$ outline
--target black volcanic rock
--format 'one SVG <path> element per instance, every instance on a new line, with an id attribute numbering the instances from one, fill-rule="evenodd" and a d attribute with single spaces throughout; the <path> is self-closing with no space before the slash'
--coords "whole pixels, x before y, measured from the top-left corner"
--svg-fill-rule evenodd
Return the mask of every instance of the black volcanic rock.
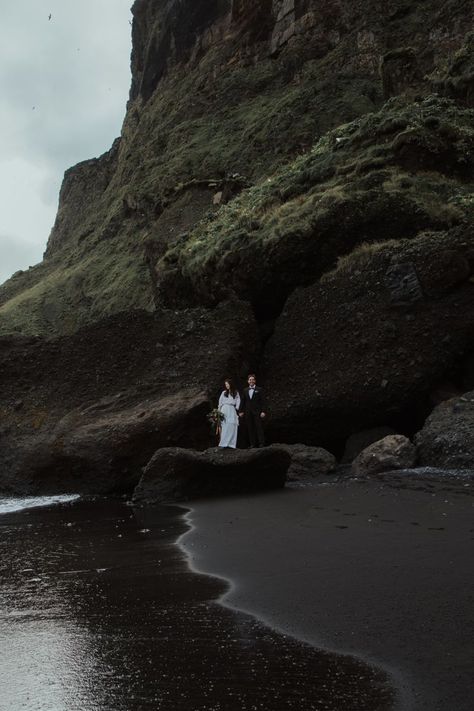
<path id="1" fill-rule="evenodd" d="M 231 0 L 201 0 L 198 4 L 193 0 L 174 0 L 164 3 L 150 2 L 150 0 L 136 0 L 132 8 L 134 18 L 133 29 L 132 73 L 133 79 L 131 90 L 131 100 L 141 97 L 145 100 L 149 99 L 166 73 L 174 64 L 188 62 L 199 38 L 203 36 L 208 28 L 229 12 Z"/>
<path id="2" fill-rule="evenodd" d="M 0 491 L 25 493 L 70 491 L 103 493 L 131 490 L 138 480 L 143 466 L 158 447 L 174 445 L 203 448 L 212 443 L 206 415 L 216 401 L 225 377 L 244 375 L 258 348 L 255 322 L 247 305 L 234 300 L 211 311 L 196 309 L 176 313 L 162 310 L 153 315 L 141 312 L 116 316 L 79 331 L 72 336 L 53 339 L 0 338 L 0 409 L 1 415 L 0 448 Z"/>
<path id="3" fill-rule="evenodd" d="M 285 485 L 287 471 L 291 461 L 291 455 L 283 448 L 276 445 L 267 447 L 247 450 L 220 448 L 209 449 L 203 452 L 177 448 L 166 448 L 158 450 L 144 469 L 143 475 L 133 494 L 133 501 L 138 504 L 149 505 L 161 503 L 179 502 L 208 497 L 251 493 L 266 490 L 281 488 Z"/>
<path id="4" fill-rule="evenodd" d="M 434 467 L 453 470 L 460 469 L 469 469 L 474 471 L 474 390 L 441 403 L 436 407 L 426 421 L 423 427 L 415 436 L 415 442 L 418 449 L 419 463 L 423 466 Z"/>
<path id="5" fill-rule="evenodd" d="M 274 441 L 301 441 L 328 446 L 362 429 L 384 424 L 411 427 L 410 418 L 429 406 L 427 395 L 436 385 L 449 367 L 472 348 L 474 340 L 474 282 L 468 271 L 451 268 L 454 263 L 453 251 L 466 265 L 465 252 L 473 244 L 472 229 L 465 227 L 446 233 L 425 233 L 414 239 L 363 247 L 315 285 L 295 291 L 289 299 L 265 348 L 263 374 L 270 417 L 267 425 Z M 392 291 L 385 275 L 397 264 L 410 264 L 417 274 L 423 298 L 401 303 L 392 301 Z"/>
<path id="6" fill-rule="evenodd" d="M 189 390 L 178 391 L 166 397 L 144 398 L 134 404 L 127 403 L 124 394 L 100 400 L 87 407 L 82 407 L 70 412 L 49 429 L 43 428 L 35 434 L 7 438 L 1 453 L 0 491 L 10 493 L 62 493 L 66 492 L 96 494 L 129 492 L 137 482 L 139 469 L 155 449 L 176 442 L 206 441 L 205 421 L 211 405 L 206 394 Z"/>

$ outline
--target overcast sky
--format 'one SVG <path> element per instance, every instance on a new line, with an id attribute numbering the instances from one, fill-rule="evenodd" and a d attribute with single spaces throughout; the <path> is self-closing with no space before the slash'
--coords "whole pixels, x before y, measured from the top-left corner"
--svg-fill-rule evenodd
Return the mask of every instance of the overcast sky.
<path id="1" fill-rule="evenodd" d="M 98 156 L 109 149 L 115 137 L 120 134 L 130 83 L 131 0 L 1 0 L 0 46 L 0 284 L 18 269 L 25 269 L 41 260 L 56 213 L 59 191 L 64 171 L 79 161 Z"/>

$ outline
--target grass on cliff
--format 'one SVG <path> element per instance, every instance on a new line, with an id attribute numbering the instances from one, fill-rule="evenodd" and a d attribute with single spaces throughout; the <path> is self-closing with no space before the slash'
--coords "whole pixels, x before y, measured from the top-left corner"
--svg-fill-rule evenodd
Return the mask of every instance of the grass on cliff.
<path id="1" fill-rule="evenodd" d="M 68 267 L 62 264 L 43 262 L 42 278 L 10 299 L 0 306 L 0 331 L 8 333 L 21 333 L 25 335 L 71 333 L 92 320 L 97 320 L 116 312 L 133 308 L 153 309 L 153 296 L 151 292 L 148 270 L 142 259 L 137 259 L 112 242 L 106 242 L 87 258 Z"/>
<path id="2" fill-rule="evenodd" d="M 265 57 L 255 64 L 230 66 L 213 79 L 214 68 L 231 60 L 233 48 L 228 46 L 229 56 L 221 55 L 222 47 L 211 48 L 194 71 L 179 72 L 162 81 L 159 91 L 139 110 L 140 120 L 135 124 L 135 109 L 131 110 L 124 125 L 120 163 L 106 190 L 81 206 L 80 215 L 72 214 L 51 258 L 0 286 L 0 332 L 45 333 L 69 331 L 82 323 L 125 308 L 146 307 L 151 303 L 151 281 L 143 266 L 143 251 L 136 247 L 163 207 L 176 198 L 178 186 L 194 180 L 218 179 L 236 173 L 252 182 L 287 164 L 295 155 L 307 150 L 320 135 L 340 122 L 372 110 L 381 99 L 374 80 L 325 72 L 320 61 L 300 56 L 272 59 Z M 142 218 L 130 218 L 123 213 L 123 199 L 128 195 L 150 211 Z"/>
<path id="3" fill-rule="evenodd" d="M 196 285 L 200 279 L 238 268 L 252 255 L 268 268 L 285 266 L 282 260 L 313 258 L 316 253 L 321 264 L 321 273 L 333 266 L 338 257 L 362 242 L 402 238 L 426 228 L 443 229 L 451 227 L 470 214 L 474 172 L 474 112 L 461 109 L 449 100 L 431 97 L 419 102 L 408 103 L 402 99 L 390 100 L 379 112 L 370 114 L 329 132 L 309 151 L 270 176 L 242 193 L 213 217 L 201 222 L 185 241 L 180 243 L 165 255 L 161 266 L 174 265 Z M 314 279 L 319 266 L 313 264 Z M 271 261 L 278 252 L 280 261 Z M 301 270 L 303 274 L 306 265 L 303 260 Z"/>
<path id="4" fill-rule="evenodd" d="M 340 75 L 325 78 L 320 62 L 309 61 L 297 71 L 284 59 L 264 59 L 248 66 L 237 66 L 222 72 L 217 81 L 206 82 L 206 73 L 212 74 L 216 62 L 225 62 L 225 57 L 217 59 L 220 48 L 208 52 L 199 66 L 199 73 L 190 72 L 165 80 L 156 94 L 150 100 L 142 114 L 131 148 L 138 156 L 134 181 L 141 192 L 156 195 L 168 195 L 178 183 L 196 178 L 222 177 L 229 173 L 238 173 L 253 181 L 283 165 L 296 154 L 306 150 L 326 131 L 338 124 L 373 110 L 382 99 L 373 80 Z"/>

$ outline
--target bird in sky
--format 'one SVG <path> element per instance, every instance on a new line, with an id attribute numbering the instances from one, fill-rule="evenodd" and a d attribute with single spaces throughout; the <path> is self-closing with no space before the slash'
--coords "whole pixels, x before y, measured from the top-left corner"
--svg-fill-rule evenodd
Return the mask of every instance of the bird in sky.
<path id="1" fill-rule="evenodd" d="M 51 12 L 48 17 L 49 22 L 50 21 L 52 17 L 52 16 Z"/>

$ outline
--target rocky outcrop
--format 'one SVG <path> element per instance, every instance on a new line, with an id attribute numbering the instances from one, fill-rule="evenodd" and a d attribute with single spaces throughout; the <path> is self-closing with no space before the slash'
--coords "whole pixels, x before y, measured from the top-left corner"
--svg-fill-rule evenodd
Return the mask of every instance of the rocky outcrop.
<path id="1" fill-rule="evenodd" d="M 134 405 L 127 403 L 124 394 L 102 399 L 87 407 L 79 408 L 69 413 L 50 428 L 44 428 L 35 435 L 16 437 L 2 451 L 2 475 L 0 483 L 2 492 L 43 493 L 117 493 L 130 491 L 136 483 L 140 469 L 156 449 L 174 443 L 190 443 L 194 441 L 206 441 L 205 417 L 211 406 L 206 393 L 181 390 L 170 396 L 153 399 L 144 399 Z"/>
<path id="2" fill-rule="evenodd" d="M 159 449 L 144 469 L 143 475 L 133 494 L 134 503 L 144 505 L 188 501 L 206 497 L 242 494 L 280 488 L 284 486 L 291 457 L 285 450 L 277 445 L 257 449 L 243 450 L 213 448 L 203 452 L 174 448 Z"/>
<path id="3" fill-rule="evenodd" d="M 420 465 L 452 470 L 461 469 L 467 469 L 474 470 L 474 390 L 442 403 L 436 407 L 426 421 L 423 427 L 415 436 L 415 442 L 417 446 Z"/>
<path id="4" fill-rule="evenodd" d="M 345 443 L 344 452 L 341 460 L 341 464 L 349 464 L 365 449 L 370 445 L 388 436 L 397 434 L 392 428 L 385 426 L 381 426 L 355 433 L 350 436 Z"/>
<path id="5" fill-rule="evenodd" d="M 450 367 L 471 348 L 474 336 L 474 290 L 467 253 L 473 244 L 472 232 L 466 227 L 447 232 L 425 233 L 416 238 L 363 247 L 341 263 L 339 267 L 314 286 L 295 291 L 288 301 L 265 350 L 264 370 L 270 418 L 268 426 L 276 441 L 304 441 L 331 447 L 356 429 L 367 428 L 383 423 L 393 425 L 413 426 L 429 405 L 427 395 Z M 415 274 L 420 290 L 414 293 L 410 287 L 403 298 L 404 276 L 395 290 L 394 273 L 404 274 L 408 265 Z"/>
<path id="6" fill-rule="evenodd" d="M 457 107 L 452 102 L 432 97 L 409 105 L 400 100 L 389 101 L 378 113 L 368 115 L 327 134 L 309 152 L 268 179 L 245 191 L 213 217 L 202 223 L 181 244 L 164 254 L 158 265 L 161 276 L 161 298 L 170 305 L 175 304 L 177 274 L 182 293 L 207 303 L 215 303 L 232 291 L 252 303 L 260 319 L 271 319 L 278 315 L 286 298 L 296 287 L 314 282 L 359 245 L 413 238 L 425 229 L 444 230 L 470 216 L 472 207 L 467 195 L 474 185 L 474 113 Z M 392 301 L 398 303 L 420 299 L 422 291 L 410 264 L 393 263 L 385 278 L 392 291 Z M 450 266 L 451 270 L 466 270 L 466 259 Z"/>
<path id="7" fill-rule="evenodd" d="M 289 480 L 303 480 L 314 479 L 320 476 L 325 476 L 336 470 L 336 458 L 331 453 L 320 447 L 312 447 L 302 444 L 295 444 L 291 445 L 285 444 L 278 444 L 278 446 L 288 452 L 291 457 L 291 464 L 288 470 L 288 476 Z"/>
<path id="8" fill-rule="evenodd" d="M 73 491 L 101 493 L 130 490 L 137 483 L 142 468 L 158 447 L 174 445 L 202 448 L 211 445 L 211 439 L 206 416 L 216 401 L 225 377 L 242 375 L 241 368 L 248 369 L 248 358 L 254 358 L 258 347 L 255 323 L 247 305 L 232 301 L 212 311 L 195 309 L 179 313 L 161 311 L 153 315 L 142 312 L 118 316 L 77 332 L 74 336 L 48 341 L 41 339 L 4 339 L 0 343 L 0 368 L 2 387 L 0 394 L 0 491 L 28 493 Z"/>
<path id="9" fill-rule="evenodd" d="M 352 471 L 355 476 L 360 477 L 369 476 L 387 471 L 399 469 L 409 469 L 414 466 L 417 458 L 416 447 L 411 443 L 409 439 L 401 435 L 389 435 L 371 445 L 362 451 L 352 463 Z"/>

